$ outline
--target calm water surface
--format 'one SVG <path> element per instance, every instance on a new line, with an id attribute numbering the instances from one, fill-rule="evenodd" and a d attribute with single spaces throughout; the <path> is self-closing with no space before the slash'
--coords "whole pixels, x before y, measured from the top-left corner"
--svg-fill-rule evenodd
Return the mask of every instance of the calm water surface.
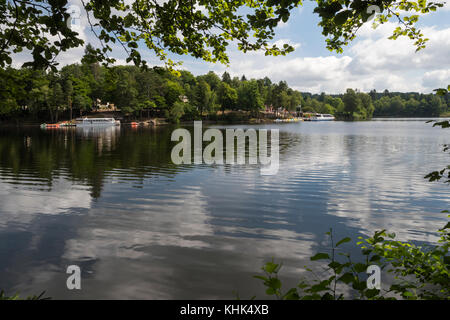
<path id="1" fill-rule="evenodd" d="M 262 263 L 272 258 L 284 263 L 282 278 L 294 286 L 310 256 L 328 245 L 324 234 L 332 226 L 337 237 L 369 235 L 375 230 L 383 228 L 396 232 L 400 239 L 427 242 L 436 241 L 435 230 L 443 226 L 446 217 L 441 211 L 450 207 L 450 188 L 441 183 L 428 183 L 423 176 L 448 164 L 448 156 L 442 152 L 442 144 L 449 142 L 450 131 L 432 127 L 423 120 L 405 121 L 391 119 L 366 122 L 349 122 L 282 124 L 250 127 L 280 130 L 280 170 L 276 176 L 261 176 L 258 165 L 174 165 L 170 160 L 172 128 L 144 129 L 111 128 L 107 130 L 78 130 L 43 131 L 39 129 L 4 129 L 0 131 L 0 287 L 9 293 L 34 294 L 46 290 L 49 296 L 64 299 L 82 298 L 203 299 L 233 299 L 236 290 L 242 298 L 264 297 L 262 285 L 252 275 L 259 273 Z M 74 263 L 82 268 L 82 291 L 66 290 L 66 267 Z M 246 128 L 250 126 L 213 126 L 217 128 Z"/>

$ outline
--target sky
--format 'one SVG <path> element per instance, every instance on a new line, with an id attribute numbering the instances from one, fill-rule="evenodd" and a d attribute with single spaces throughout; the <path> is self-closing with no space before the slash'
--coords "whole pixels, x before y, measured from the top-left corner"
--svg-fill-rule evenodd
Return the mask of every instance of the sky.
<path id="1" fill-rule="evenodd" d="M 242 53 L 232 44 L 227 51 L 231 60 L 229 66 L 209 63 L 187 56 L 169 55 L 170 59 L 183 62 L 181 69 L 189 70 L 195 75 L 201 75 L 214 70 L 220 77 L 226 70 L 232 77 L 245 75 L 247 79 L 269 77 L 274 83 L 285 79 L 290 87 L 304 92 L 321 93 L 343 93 L 348 87 L 367 92 L 373 89 L 406 92 L 414 91 L 428 93 L 436 88 L 445 87 L 450 83 L 450 1 L 437 11 L 421 17 L 418 25 L 429 40 L 426 48 L 416 53 L 413 41 L 405 37 L 394 40 L 388 39 L 397 23 L 391 22 L 373 29 L 369 23 L 360 29 L 355 40 L 345 48 L 342 54 L 332 53 L 326 49 L 325 40 L 318 25 L 319 17 L 313 13 L 314 2 L 306 0 L 303 6 L 292 11 L 289 20 L 277 27 L 274 42 L 279 44 L 290 43 L 296 50 L 286 56 L 271 57 L 259 52 Z M 84 48 L 76 48 L 59 56 L 60 66 L 80 61 Z M 79 34 L 82 39 L 95 45 L 99 43 L 89 29 L 85 18 L 81 14 Z M 151 65 L 161 65 L 161 63 L 146 47 L 142 47 L 142 55 Z M 125 64 L 126 55 L 122 48 L 115 47 L 111 55 L 117 59 L 117 64 Z M 20 66 L 26 59 L 26 53 L 16 55 L 13 59 L 13 65 Z M 80 5 L 80 0 L 69 0 L 73 5 Z"/>

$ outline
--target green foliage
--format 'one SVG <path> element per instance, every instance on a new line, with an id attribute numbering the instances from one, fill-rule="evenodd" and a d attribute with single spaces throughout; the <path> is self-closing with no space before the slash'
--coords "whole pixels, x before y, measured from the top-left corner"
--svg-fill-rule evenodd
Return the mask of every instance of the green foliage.
<path id="1" fill-rule="evenodd" d="M 222 107 L 223 114 L 225 109 L 234 109 L 237 101 L 238 99 L 238 95 L 237 91 L 233 88 L 226 82 L 224 81 L 225 82 L 221 82 L 218 88 L 217 99 L 218 97 L 218 102 Z"/>
<path id="2" fill-rule="evenodd" d="M 196 88 L 195 93 L 195 101 L 196 105 L 200 112 L 200 115 L 203 115 L 203 111 L 212 109 L 213 103 L 214 103 L 213 96 L 210 85 L 203 79 L 200 79 Z"/>
<path id="3" fill-rule="evenodd" d="M 184 103 L 180 102 L 175 102 L 171 109 L 167 113 L 167 117 L 170 122 L 174 123 L 178 123 L 183 115 L 185 111 L 184 111 L 186 107 Z"/>
<path id="4" fill-rule="evenodd" d="M 436 94 L 439 95 L 445 96 L 446 95 L 450 92 L 450 85 L 448 85 L 447 88 L 441 88 L 433 90 L 436 91 Z"/>
<path id="5" fill-rule="evenodd" d="M 29 296 L 24 299 L 21 299 L 18 294 L 16 294 L 12 296 L 6 296 L 6 294 L 2 289 L 0 292 L 0 301 L 5 300 L 48 300 L 52 299 L 49 297 L 45 297 L 45 291 L 38 295 Z"/>
<path id="6" fill-rule="evenodd" d="M 444 168 L 443 169 L 438 171 L 434 171 L 426 175 L 424 178 L 429 179 L 429 181 L 438 181 L 442 179 L 442 178 L 447 179 L 445 182 L 450 184 L 450 165 L 449 165 Z M 428 121 L 428 123 L 430 122 L 434 122 L 433 127 L 438 126 L 439 126 L 444 129 L 446 129 L 450 128 L 450 123 L 449 119 L 444 121 Z M 446 89 L 437 89 L 437 95 L 445 96 L 449 97 L 448 93 L 450 92 Z M 450 146 L 446 143 L 443 147 L 443 151 L 447 153 L 450 149 Z M 448 89 L 450 89 L 450 85 L 449 84 Z"/>
<path id="7" fill-rule="evenodd" d="M 310 261 L 323 261 L 324 272 L 319 275 L 310 268 L 306 268 L 316 279 L 312 282 L 302 279 L 296 287 L 288 289 L 286 293 L 281 292 L 282 284 L 277 277 L 281 266 L 272 261 L 267 263 L 263 268 L 266 276 L 254 276 L 258 279 L 263 280 L 263 285 L 267 288 L 266 293 L 270 295 L 275 295 L 278 299 L 313 300 L 341 300 L 346 298 L 375 300 L 392 299 L 450 300 L 450 221 L 445 226 L 437 231 L 440 237 L 437 243 L 420 246 L 414 243 L 395 240 L 395 234 L 386 232 L 386 230 L 376 231 L 373 236 L 365 239 L 358 237 L 357 245 L 360 249 L 363 260 L 358 262 L 352 260 L 350 254 L 342 252 L 340 246 L 351 241 L 348 236 L 335 243 L 332 230 L 326 233 L 330 239 L 330 253 L 324 252 L 318 253 L 311 257 Z M 386 288 L 368 288 L 365 273 L 369 265 L 377 265 L 384 271 L 393 275 L 394 281 Z M 440 172 L 431 173 L 425 177 L 432 181 L 440 179 L 446 170 L 450 170 L 449 166 Z M 433 124 L 448 128 L 448 121 Z M 449 147 L 445 146 L 444 151 L 448 151 Z M 442 213 L 449 213 L 447 209 Z"/>
<path id="8" fill-rule="evenodd" d="M 360 241 L 356 243 L 362 251 L 363 261 L 356 262 L 352 260 L 350 254 L 342 252 L 339 246 L 352 240 L 347 237 L 334 243 L 332 229 L 328 233 L 331 245 L 329 253 L 324 252 L 318 253 L 311 257 L 310 261 L 322 261 L 321 265 L 324 271 L 319 274 L 309 268 L 305 269 L 316 279 L 311 282 L 303 278 L 296 287 L 282 291 L 282 284 L 278 277 L 281 266 L 273 261 L 267 263 L 263 266 L 264 276 L 258 275 L 254 277 L 262 281 L 268 295 L 272 295 L 279 299 L 292 300 L 329 300 L 358 299 L 378 300 L 387 299 L 450 299 L 450 259 L 449 250 L 450 240 L 450 221 L 444 228 L 439 230 L 440 239 L 437 245 L 417 246 L 413 243 L 397 241 L 394 234 L 389 234 L 384 230 L 376 231 L 373 236 L 365 239 L 359 237 Z M 394 274 L 394 281 L 387 288 L 369 289 L 366 282 L 366 270 L 371 265 L 377 265 L 386 272 Z"/>
<path id="9" fill-rule="evenodd" d="M 201 119 L 200 114 L 197 108 L 194 106 L 188 103 L 184 103 L 184 112 L 183 119 L 188 121 L 199 120 Z"/>
<path id="10" fill-rule="evenodd" d="M 358 110 L 361 106 L 361 102 L 360 100 L 353 89 L 347 89 L 346 94 L 344 94 L 343 98 L 344 106 L 345 104 L 344 111 L 348 114 L 352 114 Z"/>
<path id="11" fill-rule="evenodd" d="M 90 47 L 85 62 L 99 61 L 109 63 L 116 61 L 108 55 L 115 43 L 121 46 L 127 55 L 127 62 L 133 61 L 136 65 L 143 66 L 147 65 L 141 56 L 140 50 L 143 45 L 154 53 L 171 68 L 177 64 L 167 57 L 167 51 L 181 55 L 186 54 L 211 62 L 229 63 L 226 47 L 232 40 L 236 41 L 240 50 L 247 51 L 263 50 L 269 55 L 283 55 L 294 50 L 290 45 L 279 48 L 269 42 L 275 35 L 274 30 L 281 20 L 286 21 L 289 16 L 289 11 L 298 6 L 299 2 L 292 0 L 276 3 L 263 1 L 258 4 L 246 1 L 186 1 L 168 0 L 161 4 L 157 2 L 138 0 L 131 2 L 120 0 L 105 1 L 91 0 L 82 2 L 82 16 L 87 16 L 89 27 L 100 43 L 98 48 Z M 0 2 L 0 22 L 4 27 L 0 33 L 0 67 L 11 63 L 10 53 L 27 49 L 32 50 L 33 61 L 28 64 L 38 68 L 56 67 L 57 63 L 53 60 L 60 52 L 83 45 L 83 41 L 76 32 L 69 28 L 71 20 L 67 0 L 59 1 L 4 1 Z M 243 9 L 248 10 L 246 15 L 240 14 Z"/>
<path id="12" fill-rule="evenodd" d="M 421 31 L 415 27 L 419 19 L 419 14 L 423 15 L 443 6 L 443 3 L 428 1 L 410 1 L 406 0 L 396 1 L 378 1 L 374 2 L 364 1 L 346 1 L 316 0 L 317 6 L 314 10 L 321 18 L 319 24 L 323 29 L 322 33 L 326 36 L 327 48 L 338 52 L 342 52 L 342 47 L 346 45 L 356 37 L 356 34 L 362 25 L 371 21 L 374 28 L 391 20 L 398 22 L 400 24 L 389 38 L 394 40 L 401 36 L 406 36 L 415 42 L 416 51 L 423 49 L 428 39 L 424 37 Z"/>
<path id="13" fill-rule="evenodd" d="M 372 118 L 373 113 L 375 108 L 374 107 L 371 96 L 368 94 L 356 91 L 352 89 L 347 89 L 345 94 L 342 97 L 341 101 L 335 101 L 331 100 L 330 103 L 333 103 L 336 107 L 331 109 L 337 117 L 346 120 L 366 120 Z M 325 97 L 324 100 L 330 100 L 329 98 Z"/>
<path id="14" fill-rule="evenodd" d="M 185 1 L 169 0 L 163 2 L 140 0 L 131 1 L 119 0 L 82 0 L 81 16 L 87 18 L 88 27 L 98 40 L 98 47 L 88 46 L 83 63 L 92 63 L 98 61 L 107 64 L 116 60 L 108 55 L 115 45 L 121 47 L 127 56 L 126 61 L 139 66 L 148 67 L 141 55 L 143 48 L 151 51 L 171 69 L 178 64 L 167 57 L 169 52 L 181 55 L 187 54 L 211 62 L 229 63 L 227 49 L 230 43 L 236 43 L 239 50 L 245 52 L 262 50 L 267 55 L 285 55 L 295 49 L 287 43 L 280 48 L 271 43 L 275 36 L 275 29 L 280 23 L 288 21 L 292 11 L 303 3 L 298 0 L 273 1 L 269 0 L 248 1 L 244 0 L 231 1 L 223 0 L 208 1 L 200 0 Z M 12 61 L 11 54 L 27 50 L 31 50 L 32 60 L 23 65 L 41 69 L 52 68 L 55 72 L 57 64 L 55 60 L 59 53 L 84 44 L 76 29 L 72 30 L 70 26 L 72 21 L 67 0 L 55 1 L 34 0 L 36 1 L 0 1 L 0 67 L 11 65 Z M 370 23 L 374 4 L 380 11 L 375 20 L 375 26 L 385 23 L 391 19 L 401 23 L 390 38 L 395 39 L 402 35 L 413 39 L 417 50 L 423 49 L 427 40 L 416 26 L 419 16 L 436 10 L 444 4 L 436 2 L 419 0 L 415 1 L 403 0 L 398 1 L 380 0 L 375 2 L 355 1 L 316 0 L 314 12 L 319 15 L 322 32 L 326 37 L 327 48 L 342 53 L 342 47 L 355 38 L 357 30 L 365 23 Z"/>
<path id="15" fill-rule="evenodd" d="M 260 110 L 262 110 L 264 106 L 263 101 L 258 88 L 257 82 L 254 79 L 249 81 L 243 81 L 237 91 L 238 96 L 237 101 L 238 109 L 243 110 L 251 111 L 252 113 L 256 113 Z"/>
<path id="16" fill-rule="evenodd" d="M 393 116 L 416 117 L 434 117 L 446 112 L 450 104 L 450 102 L 447 97 L 442 97 L 431 94 L 407 93 L 397 93 L 395 94 L 387 92 L 383 93 L 373 93 L 375 101 L 374 103 L 375 109 L 374 116 Z"/>
<path id="17" fill-rule="evenodd" d="M 117 66 L 107 68 L 83 58 L 83 63 L 64 66 L 58 73 L 38 71 L 28 68 L 0 70 L 0 118 L 15 118 L 23 116 L 46 118 L 56 122 L 63 114 L 67 119 L 69 112 L 77 116 L 89 111 L 97 109 L 102 104 L 113 104 L 126 115 L 135 117 L 165 115 L 165 110 L 169 112 L 175 103 L 181 101 L 192 105 L 182 118 L 187 120 L 200 118 L 200 116 L 217 119 L 217 110 L 222 109 L 222 118 L 226 119 L 225 110 L 236 110 L 249 111 L 254 118 L 265 108 L 278 112 L 280 110 L 298 111 L 300 107 L 303 112 L 316 112 L 335 115 L 338 119 L 351 120 L 365 120 L 375 116 L 436 116 L 449 110 L 449 97 L 430 94 L 377 92 L 373 89 L 369 94 L 350 89 L 343 95 L 314 94 L 292 90 L 284 80 L 274 84 L 269 78 L 258 79 L 232 78 L 225 73 L 222 77 L 225 81 L 212 72 L 197 77 L 188 71 L 183 70 L 178 77 L 162 67 L 144 70 L 134 66 Z"/>

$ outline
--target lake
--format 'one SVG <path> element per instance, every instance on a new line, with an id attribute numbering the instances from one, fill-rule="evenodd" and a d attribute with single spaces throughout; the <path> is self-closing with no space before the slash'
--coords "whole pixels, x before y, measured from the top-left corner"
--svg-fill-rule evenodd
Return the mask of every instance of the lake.
<path id="1" fill-rule="evenodd" d="M 169 140 L 174 127 L 140 128 L 111 128 L 104 130 L 82 130 L 0 129 L 0 287 L 9 293 L 36 294 L 46 290 L 48 296 L 59 299 L 234 299 L 237 292 L 241 298 L 266 298 L 261 282 L 251 276 L 260 273 L 262 264 L 271 259 L 283 263 L 281 278 L 287 284 L 294 286 L 308 264 L 310 256 L 328 248 L 326 233 L 332 227 L 337 238 L 349 236 L 354 240 L 343 247 L 355 255 L 354 244 L 358 236 L 370 236 L 375 230 L 384 229 L 397 233 L 398 239 L 432 243 L 438 239 L 435 232 L 448 220 L 442 211 L 450 207 L 450 187 L 440 182 L 429 182 L 423 178 L 429 172 L 441 169 L 449 163 L 449 156 L 442 151 L 442 145 L 449 142 L 450 130 L 435 128 L 423 119 L 377 119 L 366 122 L 313 122 L 261 125 L 211 125 L 219 129 L 233 128 L 280 129 L 280 167 L 277 175 L 261 176 L 258 165 L 174 165 L 170 156 L 173 143 Z M 81 290 L 68 290 L 66 268 L 70 265 L 79 265 L 82 271 Z"/>

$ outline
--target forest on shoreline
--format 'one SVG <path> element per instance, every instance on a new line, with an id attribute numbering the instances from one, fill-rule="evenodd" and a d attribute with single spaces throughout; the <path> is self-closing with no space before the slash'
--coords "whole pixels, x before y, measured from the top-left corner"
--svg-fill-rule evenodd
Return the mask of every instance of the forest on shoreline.
<path id="1" fill-rule="evenodd" d="M 315 112 L 335 115 L 337 119 L 348 120 L 365 120 L 375 117 L 435 117 L 448 114 L 450 110 L 450 102 L 448 97 L 414 92 L 405 93 L 373 90 L 368 93 L 348 88 L 345 94 L 315 94 L 299 91 L 289 87 L 286 81 L 274 83 L 267 77 L 260 79 L 248 79 L 244 76 L 232 78 L 226 71 L 220 76 L 211 71 L 204 75 L 197 76 L 183 69 L 176 74 L 164 68 L 155 67 L 144 70 L 134 66 L 121 66 L 105 67 L 96 62 L 83 58 L 81 62 L 65 66 L 59 72 L 36 70 L 25 68 L 17 69 L 9 67 L 0 69 L 0 120 L 6 121 L 23 119 L 56 122 L 60 120 L 82 116 L 105 105 L 114 105 L 124 116 L 133 118 L 152 117 L 166 117 L 172 122 L 205 118 L 218 121 L 225 111 L 246 111 L 253 117 L 260 117 L 262 111 L 277 113 L 281 111 L 298 111 Z"/>

